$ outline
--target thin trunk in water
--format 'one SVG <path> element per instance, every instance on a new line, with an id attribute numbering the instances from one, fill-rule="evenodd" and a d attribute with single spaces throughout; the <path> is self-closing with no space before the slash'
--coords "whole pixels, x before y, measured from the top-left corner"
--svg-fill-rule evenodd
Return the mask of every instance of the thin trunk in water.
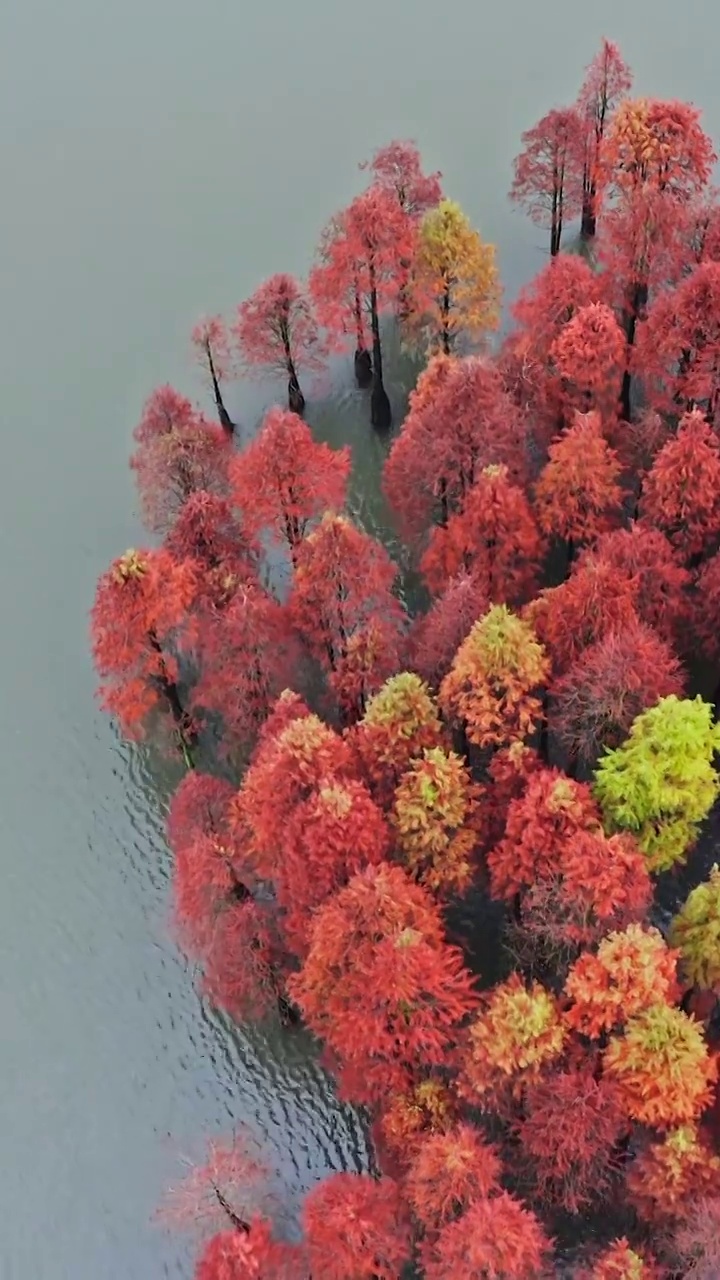
<path id="1" fill-rule="evenodd" d="M 365 332 L 362 313 L 362 306 L 359 288 L 356 280 L 354 294 L 354 309 L 356 328 L 356 347 L 354 359 L 354 371 L 357 387 L 364 390 L 372 384 L 372 359 L 365 343 Z"/>
<path id="2" fill-rule="evenodd" d="M 251 1226 L 237 1215 L 218 1186 L 213 1182 L 213 1191 L 220 1206 L 232 1225 L 234 1229 L 244 1234 L 248 1234 Z"/>
<path id="3" fill-rule="evenodd" d="M 208 360 L 208 365 L 213 387 L 213 392 L 218 414 L 219 421 L 224 431 L 229 435 L 233 435 L 235 430 L 235 425 L 229 415 L 223 401 L 219 381 L 217 377 L 210 344 L 206 343 L 206 349 Z"/>
<path id="4" fill-rule="evenodd" d="M 175 724 L 180 748 L 187 767 L 193 769 L 196 765 L 192 754 L 198 739 L 190 726 L 189 718 L 182 705 L 177 684 L 168 676 L 162 648 L 154 632 L 150 632 L 148 638 L 151 647 L 158 656 L 160 671 L 154 678 L 156 688 L 165 699 Z"/>
<path id="5" fill-rule="evenodd" d="M 288 376 L 288 408 L 299 416 L 303 416 L 305 408 L 305 399 L 300 386 L 292 354 L 288 324 L 286 319 L 281 319 L 280 324 L 280 332 L 285 358 L 285 363 Z"/>
<path id="6" fill-rule="evenodd" d="M 371 254 L 369 261 L 370 295 L 372 339 L 373 337 L 371 408 L 371 422 L 374 427 L 387 430 L 392 424 L 392 413 L 389 399 L 385 390 L 383 382 L 382 355 L 377 298 L 377 291 L 374 261 Z"/>

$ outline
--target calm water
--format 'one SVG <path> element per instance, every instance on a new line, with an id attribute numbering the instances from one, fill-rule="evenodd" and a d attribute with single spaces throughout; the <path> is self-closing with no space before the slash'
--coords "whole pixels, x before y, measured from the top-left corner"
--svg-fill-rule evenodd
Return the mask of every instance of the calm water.
<path id="1" fill-rule="evenodd" d="M 0 1139 L 2 1156 L 1 1280 L 142 1280 L 189 1275 L 188 1241 L 166 1235 L 148 1221 L 165 1185 L 208 1134 L 246 1119 L 278 1169 L 289 1200 L 324 1167 L 360 1160 L 363 1146 L 352 1116 L 333 1109 L 325 1082 L 297 1042 L 282 1045 L 230 1032 L 198 1002 L 167 928 L 167 860 L 161 818 L 170 781 L 120 742 L 95 710 L 85 622 L 96 576 L 111 557 L 139 538 L 126 462 L 130 433 L 145 395 L 161 380 L 198 393 L 186 355 L 186 336 L 198 312 L 228 309 L 273 270 L 303 271 L 324 219 L 357 189 L 356 162 L 393 136 L 412 136 L 489 238 L 497 242 L 509 291 L 542 263 L 545 237 L 506 210 L 504 195 L 520 132 L 551 105 L 570 96 L 603 31 L 621 42 L 642 91 L 698 100 L 710 129 L 720 137 L 720 88 L 713 60 L 698 58 L 698 31 L 709 48 L 720 22 L 707 0 L 688 0 L 680 13 L 670 0 L 610 0 L 596 20 L 576 3 L 506 0 L 491 13 L 475 0 L 457 0 L 439 26 L 436 0 L 271 1 L 255 8 L 232 0 L 65 0 L 6 0 L 0 15 L 0 136 L 2 143 L 0 362 L 5 450 L 0 476 L 0 565 L 2 696 L 0 943 Z M 378 460 L 355 397 L 347 390 L 319 415 L 326 438 L 352 438 L 361 471 L 373 472 Z M 249 420 L 263 403 L 259 392 L 233 405 Z M 382 516 L 369 498 L 363 510 L 370 523 Z"/>

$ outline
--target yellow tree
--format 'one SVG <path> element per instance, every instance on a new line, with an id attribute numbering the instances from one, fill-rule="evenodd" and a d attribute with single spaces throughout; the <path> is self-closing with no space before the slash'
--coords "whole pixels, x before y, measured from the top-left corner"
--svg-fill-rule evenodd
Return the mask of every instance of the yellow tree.
<path id="1" fill-rule="evenodd" d="M 500 288 L 494 246 L 486 243 L 472 226 L 458 203 L 444 198 L 437 206 L 426 213 L 420 226 L 413 268 L 413 300 L 409 320 L 410 328 L 426 341 L 430 350 L 441 350 L 448 355 L 453 352 L 460 332 L 475 342 L 498 327 L 500 315 Z"/>

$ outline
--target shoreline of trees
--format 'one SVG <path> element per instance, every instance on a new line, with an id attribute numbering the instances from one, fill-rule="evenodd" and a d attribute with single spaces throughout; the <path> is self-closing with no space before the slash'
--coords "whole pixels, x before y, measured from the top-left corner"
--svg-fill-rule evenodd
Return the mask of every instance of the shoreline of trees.
<path id="1" fill-rule="evenodd" d="M 512 329 L 492 355 L 485 339 L 498 326 L 500 290 L 493 254 L 409 143 L 390 143 L 368 164 L 369 186 L 327 225 L 307 284 L 276 274 L 240 306 L 232 326 L 217 317 L 199 322 L 192 338 L 216 408 L 213 422 L 169 386 L 152 393 L 135 433 L 134 469 L 146 528 L 161 544 L 126 552 L 98 581 L 91 634 L 103 705 L 130 739 L 153 738 L 187 765 L 167 816 L 177 937 L 202 972 L 202 993 L 238 1020 L 273 1016 L 304 1023 L 318 1038 L 341 1095 L 368 1111 L 375 1171 L 327 1177 L 306 1195 L 299 1243 L 276 1237 L 265 1175 L 242 1136 L 209 1148 L 206 1163 L 170 1194 L 165 1215 L 204 1232 L 195 1280 L 398 1280 L 413 1268 L 428 1280 L 530 1280 L 568 1273 L 575 1280 L 714 1280 L 720 1272 L 720 872 L 696 883 L 668 926 L 657 908 L 658 891 L 688 860 L 719 794 L 717 705 L 702 700 L 695 681 L 698 650 L 720 684 L 720 202 L 710 183 L 715 154 L 694 107 L 631 95 L 631 74 L 615 46 L 603 41 L 572 110 L 552 111 L 524 135 L 512 193 L 550 233 L 550 260 L 512 305 Z M 397 593 L 398 569 L 385 548 L 346 515 L 351 452 L 317 443 L 307 422 L 304 380 L 332 351 L 345 350 L 378 430 L 390 427 L 380 321 L 386 317 L 426 359 L 401 427 L 390 443 L 382 483 L 395 523 L 430 595 L 427 611 L 411 617 Z M 270 407 L 256 436 L 238 450 L 223 388 L 240 367 L 282 379 L 287 405 Z M 503 941 L 492 974 L 472 962 L 481 914 L 449 934 L 449 912 L 471 897 L 503 912 Z M 275 592 L 263 569 L 267 544 L 283 549 L 291 573 L 288 592 Z M 561 250 L 568 218 L 577 217 L 594 261 Z"/>

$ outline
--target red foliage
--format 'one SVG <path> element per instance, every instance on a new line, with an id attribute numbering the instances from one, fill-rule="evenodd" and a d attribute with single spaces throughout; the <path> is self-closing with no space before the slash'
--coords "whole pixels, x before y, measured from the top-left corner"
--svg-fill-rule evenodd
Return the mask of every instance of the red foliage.
<path id="1" fill-rule="evenodd" d="M 307 800 L 328 780 L 342 781 L 353 777 L 355 762 L 349 745 L 336 733 L 307 711 L 301 701 L 284 693 L 267 723 L 232 807 L 231 826 L 236 840 L 259 875 L 271 880 L 275 869 L 282 864 L 286 828 L 298 805 Z"/>
<path id="2" fill-rule="evenodd" d="M 433 688 L 437 688 L 450 668 L 456 652 L 478 619 L 486 614 L 490 603 L 477 581 L 466 572 L 460 572 L 450 580 L 442 594 L 436 597 L 427 613 L 419 616 L 411 628 L 409 639 L 409 665 Z"/>
<path id="3" fill-rule="evenodd" d="M 280 904 L 287 910 L 282 929 L 294 954 L 302 956 L 306 951 L 314 912 L 318 906 L 341 888 L 355 874 L 366 866 L 379 864 L 390 851 L 390 831 L 381 812 L 362 783 L 352 780 L 340 783 L 328 779 L 306 800 L 297 805 L 286 826 L 281 861 L 274 869 L 273 876 Z"/>
<path id="4" fill-rule="evenodd" d="M 415 674 L 404 672 L 390 678 L 370 701 L 361 720 L 348 732 L 347 737 L 356 755 L 361 772 L 376 802 L 386 811 L 392 807 L 397 785 L 414 760 L 421 759 L 425 750 L 443 746 L 446 741 L 446 733 L 441 723 L 438 710 L 429 690 Z"/>
<path id="5" fill-rule="evenodd" d="M 564 327 L 580 309 L 602 300 L 602 284 L 597 275 L 583 258 L 575 254 L 560 254 L 539 272 L 521 291 L 511 310 L 512 316 L 537 358 L 547 363 L 553 345 Z"/>
<path id="6" fill-rule="evenodd" d="M 528 595 L 536 579 L 542 554 L 542 543 L 530 506 L 522 489 L 511 483 L 506 466 L 489 466 L 484 469 L 466 496 L 460 511 L 450 517 L 446 526 L 433 530 L 428 547 L 421 562 L 421 568 L 432 591 L 439 594 L 460 571 L 468 572 L 486 600 L 497 603 L 516 603 Z"/>
<path id="7" fill-rule="evenodd" d="M 211 389 L 221 425 L 225 431 L 231 435 L 234 431 L 234 426 L 223 401 L 221 386 L 224 380 L 235 373 L 235 364 L 231 350 L 228 331 L 223 318 L 219 315 L 211 317 L 204 317 L 197 323 L 192 332 L 191 339 L 197 361 L 203 373 L 204 379 Z"/>
<path id="8" fill-rule="evenodd" d="M 242 512 L 244 525 L 254 535 L 268 529 L 279 542 L 286 542 L 292 554 L 306 533 L 310 523 L 328 510 L 341 510 L 344 505 L 351 460 L 348 446 L 335 452 L 325 444 L 315 442 L 309 427 L 294 413 L 274 407 L 267 413 L 262 428 L 243 452 L 235 456 L 230 466 L 230 479 L 235 501 Z"/>
<path id="9" fill-rule="evenodd" d="M 589 1065 L 554 1072 L 527 1086 L 524 1098 L 523 1116 L 517 1127 L 522 1157 L 530 1159 L 537 1196 L 543 1203 L 576 1214 L 610 1191 L 614 1174 L 617 1170 L 616 1144 L 629 1125 L 613 1084 L 595 1078 Z"/>
<path id="10" fill-rule="evenodd" d="M 359 167 L 372 173 L 375 184 L 394 193 L 403 211 L 413 218 L 419 218 L 428 210 L 436 205 L 442 197 L 441 172 L 425 175 L 422 170 L 420 154 L 415 142 L 395 140 L 376 151 L 371 161 L 362 163 Z"/>
<path id="11" fill-rule="evenodd" d="M 493 755 L 487 770 L 491 781 L 486 793 L 485 815 L 488 823 L 488 842 L 491 847 L 503 837 L 509 804 L 522 795 L 531 775 L 545 766 L 538 752 L 519 740 L 498 751 Z"/>
<path id="12" fill-rule="evenodd" d="M 601 535 L 595 547 L 594 561 L 606 564 L 627 582 L 634 584 L 636 612 L 641 621 L 654 629 L 669 645 L 685 638 L 689 609 L 686 593 L 691 581 L 690 573 L 683 566 L 664 534 L 646 523 L 633 523 L 629 527 Z"/>
<path id="13" fill-rule="evenodd" d="M 267 906 L 248 899 L 230 901 L 217 917 L 201 958 L 204 972 L 202 991 L 207 998 L 224 1009 L 237 1021 L 258 1018 L 276 1008 L 279 991 L 278 975 L 282 969 L 284 960 Z"/>
<path id="14" fill-rule="evenodd" d="M 524 207 L 536 224 L 551 229 L 550 250 L 552 257 L 559 253 L 564 225 L 579 215 L 582 207 L 582 121 L 579 113 L 575 108 L 551 110 L 534 126 L 522 134 L 523 149 L 514 161 L 514 178 L 509 197 Z"/>
<path id="15" fill-rule="evenodd" d="M 720 653 L 720 628 L 717 623 L 720 616 L 720 553 L 716 553 L 702 568 L 697 579 L 697 591 L 693 601 L 693 614 L 694 632 L 699 637 L 703 650 L 709 658 L 716 659 Z"/>
<path id="16" fill-rule="evenodd" d="M 176 687 L 179 668 L 171 646 L 185 624 L 196 589 L 195 575 L 189 561 L 176 563 L 166 551 L 132 551 L 117 559 L 98 581 L 91 619 L 93 659 L 101 681 L 99 695 L 104 709 L 117 718 L 124 733 L 135 739 L 144 737 L 144 723 L 150 712 L 159 712 L 179 728 L 184 718 Z"/>
<path id="17" fill-rule="evenodd" d="M 720 396 L 720 263 L 707 260 L 683 278 L 675 289 L 661 293 L 653 302 L 639 331 L 635 367 L 641 374 L 653 404 L 669 414 L 700 407 L 710 423 L 716 426 Z"/>
<path id="18" fill-rule="evenodd" d="M 223 780 L 191 770 L 186 774 L 172 797 L 167 822 L 168 842 L 174 856 L 173 884 L 175 899 L 175 918 L 183 940 L 190 949 L 201 950 L 211 941 L 217 915 L 242 885 L 233 865 L 233 851 L 228 833 L 228 815 L 235 789 Z"/>
<path id="19" fill-rule="evenodd" d="M 594 552 L 585 555 L 576 563 L 570 576 L 562 585 L 544 590 L 525 610 L 525 615 L 552 658 L 555 673 L 562 673 L 576 661 L 585 648 L 603 638 L 609 632 L 631 626 L 636 622 L 636 588 L 634 582 Z"/>
<path id="20" fill-rule="evenodd" d="M 664 640 L 648 626 L 636 621 L 620 630 L 608 632 L 601 640 L 585 649 L 566 673 L 551 686 L 552 704 L 550 723 L 559 740 L 573 759 L 594 763 L 603 749 L 616 747 L 625 739 L 636 716 L 670 694 L 683 695 L 685 680 L 682 666 Z"/>
<path id="21" fill-rule="evenodd" d="M 252 295 L 239 306 L 237 320 L 233 330 L 236 337 L 243 362 L 249 372 L 283 374 L 296 379 L 301 368 L 311 371 L 322 368 L 323 348 L 311 304 L 299 281 L 294 277 L 285 273 L 277 273 L 264 282 Z"/>
<path id="22" fill-rule="evenodd" d="M 577 1280 L 660 1280 L 661 1271 L 646 1254 L 642 1254 L 631 1248 L 626 1238 L 622 1237 L 614 1242 L 596 1258 L 591 1270 L 583 1270 L 577 1274 Z M 709 1273 L 706 1280 L 711 1280 Z"/>
<path id="23" fill-rule="evenodd" d="M 655 192 L 668 197 L 681 206 L 693 196 L 700 194 L 708 183 L 716 157 L 710 139 L 700 126 L 700 112 L 692 105 L 674 100 L 634 99 L 621 103 L 605 138 L 601 153 L 602 177 L 621 198 L 631 199 L 640 192 Z"/>
<path id="24" fill-rule="evenodd" d="M 235 1229 L 221 1232 L 210 1239 L 204 1248 L 196 1264 L 193 1280 L 307 1280 L 308 1274 L 300 1248 L 278 1242 L 273 1239 L 271 1228 L 264 1219 L 255 1219 L 250 1223 L 248 1232 Z"/>
<path id="25" fill-rule="evenodd" d="M 260 551 L 257 543 L 249 534 L 245 525 L 239 522 L 229 502 L 215 494 L 198 490 L 188 498 L 164 543 L 165 549 L 178 561 L 188 558 L 194 562 L 197 574 L 197 588 L 194 609 L 203 611 L 221 609 L 232 597 L 234 591 L 240 582 L 252 581 L 257 577 Z"/>
<path id="26" fill-rule="evenodd" d="M 193 328 L 191 335 L 191 342 L 196 354 L 196 359 L 212 388 L 216 380 L 219 385 L 234 373 L 234 364 L 227 327 L 221 315 L 202 317 Z"/>
<path id="27" fill-rule="evenodd" d="M 631 88 L 632 76 L 629 68 L 621 56 L 618 46 L 603 37 L 599 52 L 588 66 L 578 98 L 577 108 L 582 120 L 583 198 L 582 232 L 587 237 L 595 234 L 597 213 L 597 185 L 602 144 L 614 111 Z"/>
<path id="28" fill-rule="evenodd" d="M 699 410 L 693 410 L 682 418 L 677 433 L 659 452 L 645 481 L 641 502 L 641 514 L 664 532 L 674 547 L 686 558 L 695 557 L 714 549 L 720 530 L 720 446 L 717 438 Z"/>
<path id="29" fill-rule="evenodd" d="M 362 714 L 366 701 L 397 668 L 397 658 L 405 614 L 391 591 L 398 570 L 382 546 L 343 517 L 328 514 L 297 548 L 295 577 L 289 604 L 292 618 L 311 652 L 325 668 L 332 689 L 345 713 L 350 717 Z"/>
<path id="30" fill-rule="evenodd" d="M 248 1136 L 239 1131 L 230 1141 L 208 1142 L 205 1163 L 191 1167 L 190 1172 L 175 1186 L 169 1187 L 158 1214 L 161 1220 L 170 1224 L 190 1225 L 200 1230 L 210 1228 L 222 1232 L 230 1227 L 240 1231 L 261 1213 L 268 1206 L 267 1170 L 250 1152 Z"/>
<path id="31" fill-rule="evenodd" d="M 487 856 L 492 896 L 510 901 L 516 893 L 522 893 L 521 929 L 527 944 L 556 952 L 597 941 L 609 928 L 620 928 L 644 915 L 651 900 L 652 888 L 644 857 L 628 837 L 604 835 L 589 788 L 562 775 L 557 770 L 543 769 L 532 772 L 522 795 L 509 803 L 504 837 Z"/>
<path id="32" fill-rule="evenodd" d="M 336 342 L 355 332 L 358 349 L 365 349 L 365 316 L 380 315 L 393 307 L 405 283 L 414 248 L 415 220 L 401 206 L 395 188 L 376 181 L 334 219 L 326 230 L 320 250 L 320 262 L 311 273 L 310 286 L 321 321 Z"/>
<path id="33" fill-rule="evenodd" d="M 441 915 L 427 891 L 412 882 L 401 868 L 382 864 L 357 874 L 348 885 L 317 910 L 312 924 L 310 950 L 300 974 L 289 979 L 291 992 L 312 1031 L 321 1037 L 341 1062 L 340 1081 L 352 1079 L 353 1095 L 357 1102 L 378 1101 L 394 1090 L 402 1091 L 421 1072 L 445 1064 L 463 1018 L 477 1005 L 469 973 L 464 969 L 460 950 L 445 943 Z M 362 1038 L 358 1034 L 358 1017 L 362 1023 Z"/>
<path id="34" fill-rule="evenodd" d="M 189 497 L 199 490 L 223 494 L 227 488 L 228 437 L 221 427 L 205 418 L 184 398 L 169 386 L 157 388 L 145 403 L 141 419 L 133 432 L 136 448 L 129 461 L 139 489 L 143 521 L 152 532 L 163 534 L 171 528 Z"/>
<path id="35" fill-rule="evenodd" d="M 679 952 L 669 949 L 658 930 L 631 923 L 626 929 L 608 934 L 600 943 L 597 953 L 586 952 L 580 955 L 571 968 L 565 984 L 565 994 L 572 1003 L 566 1013 L 568 1024 L 587 1037 L 598 1038 L 624 1024 L 628 1019 L 660 1002 L 673 1003 L 680 998 L 680 989 L 677 979 Z"/>
<path id="36" fill-rule="evenodd" d="M 513 480 L 521 479 L 527 470 L 525 443 L 518 412 L 504 389 L 499 369 L 485 357 L 474 356 L 456 360 L 440 357 L 432 361 L 398 438 L 394 442 L 385 466 L 384 487 L 403 534 L 412 538 L 421 534 L 435 521 L 445 524 L 451 512 L 458 510 L 479 473 L 490 464 L 506 464 Z"/>
<path id="37" fill-rule="evenodd" d="M 433 1239 L 422 1246 L 421 1253 L 427 1280 L 487 1280 L 490 1276 L 498 1280 L 537 1280 L 543 1273 L 551 1245 L 535 1215 L 505 1191 L 491 1197 L 478 1199 L 460 1218 L 445 1225 Z"/>
<path id="38" fill-rule="evenodd" d="M 626 339 L 611 309 L 606 304 L 594 302 L 578 309 L 556 338 L 551 348 L 551 360 L 561 380 L 563 402 L 568 406 L 586 412 L 591 409 L 599 410 L 610 419 L 617 411 L 619 390 L 626 359 Z"/>
<path id="39" fill-rule="evenodd" d="M 323 1280 L 396 1280 L 412 1253 L 409 1224 L 398 1186 L 388 1176 L 378 1179 L 362 1174 L 338 1173 L 316 1185 L 304 1201 L 303 1214 L 308 1256 L 312 1274 Z"/>
<path id="40" fill-rule="evenodd" d="M 256 582 L 244 582 L 236 587 L 230 601 L 223 610 L 205 619 L 198 646 L 202 671 L 192 694 L 192 709 L 221 717 L 224 732 L 223 750 L 227 751 L 253 740 L 279 694 L 292 678 L 297 665 L 297 646 L 293 641 L 287 609 L 281 605 Z"/>
<path id="41" fill-rule="evenodd" d="M 476 1128 L 464 1122 L 457 1124 L 445 1132 L 431 1133 L 420 1140 L 412 1158 L 404 1183 L 404 1190 L 415 1216 L 426 1230 L 434 1230 L 457 1217 L 479 1198 L 487 1196 L 497 1190 L 502 1170 L 500 1158 L 493 1147 L 484 1140 Z"/>
<path id="42" fill-rule="evenodd" d="M 620 519 L 622 492 L 617 482 L 621 467 L 614 452 L 608 447 L 603 435 L 600 414 L 594 411 L 586 414 L 576 413 L 573 424 L 562 433 L 549 448 L 549 459 L 537 482 L 535 493 L 535 507 L 540 525 L 544 533 L 558 536 L 572 545 L 591 542 Z"/>
<path id="43" fill-rule="evenodd" d="M 687 1267 L 692 1280 L 715 1280 L 720 1272 L 720 1194 L 716 1194 L 692 1199 L 685 1207 L 686 1216 L 673 1241 L 677 1253 Z"/>

